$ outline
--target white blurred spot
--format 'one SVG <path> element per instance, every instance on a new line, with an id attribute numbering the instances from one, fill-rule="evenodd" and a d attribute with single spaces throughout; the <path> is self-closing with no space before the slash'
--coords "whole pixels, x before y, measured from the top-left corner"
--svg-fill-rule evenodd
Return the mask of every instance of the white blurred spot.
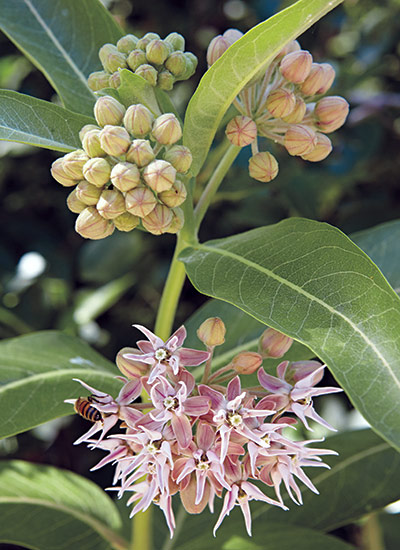
<path id="1" fill-rule="evenodd" d="M 36 278 L 41 275 L 44 271 L 46 267 L 46 261 L 42 255 L 36 252 L 29 252 L 22 255 L 17 266 L 17 277 L 26 280 L 30 280 Z"/>
<path id="2" fill-rule="evenodd" d="M 224 4 L 223 9 L 225 16 L 232 20 L 237 20 L 241 19 L 245 16 L 247 12 L 247 8 L 245 4 L 242 0 L 230 0 Z"/>

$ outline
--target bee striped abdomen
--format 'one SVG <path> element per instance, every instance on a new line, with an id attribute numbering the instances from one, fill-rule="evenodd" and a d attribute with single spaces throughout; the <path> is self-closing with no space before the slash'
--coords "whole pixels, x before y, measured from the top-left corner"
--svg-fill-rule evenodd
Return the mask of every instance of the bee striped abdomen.
<path id="1" fill-rule="evenodd" d="M 74 407 L 76 412 L 81 416 L 87 420 L 92 422 L 96 422 L 102 420 L 102 416 L 100 412 L 95 408 L 87 398 L 78 398 L 75 403 Z"/>

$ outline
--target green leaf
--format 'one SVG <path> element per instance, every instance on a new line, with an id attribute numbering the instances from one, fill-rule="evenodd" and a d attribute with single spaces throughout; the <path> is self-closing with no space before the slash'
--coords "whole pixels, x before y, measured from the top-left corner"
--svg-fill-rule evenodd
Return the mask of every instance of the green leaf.
<path id="1" fill-rule="evenodd" d="M 201 292 L 233 304 L 262 322 L 288 335 L 306 345 L 327 364 L 356 407 L 379 433 L 400 450 L 400 336 L 400 300 L 372 261 L 339 230 L 326 224 L 308 220 L 292 218 L 271 226 L 257 229 L 232 237 L 190 247 L 184 250 L 180 257 L 194 286 Z"/>
<path id="2" fill-rule="evenodd" d="M 140 103 L 146 106 L 155 116 L 159 116 L 161 112 L 159 108 L 153 87 L 142 77 L 127 69 L 123 69 L 119 71 L 121 83 L 117 90 L 121 101 L 127 108 L 129 105 Z"/>
<path id="3" fill-rule="evenodd" d="M 384 545 L 385 550 L 398 550 L 400 547 L 400 513 L 395 514 L 383 513 L 378 516 L 380 529 L 383 531 Z"/>
<path id="4" fill-rule="evenodd" d="M 15 2 L 0 0 L 0 28 L 33 63 L 41 70 L 57 92 L 68 109 L 88 115 L 92 113 L 95 97 L 87 85 L 87 78 L 90 73 L 102 69 L 98 56 L 98 51 L 103 44 L 109 42 L 115 43 L 123 33 L 113 18 L 98 0 L 81 0 L 74 2 L 67 0 L 56 0 L 44 2 L 40 0 L 22 0 Z"/>
<path id="5" fill-rule="evenodd" d="M 0 523 L 0 541 L 20 545 L 39 550 L 60 550 L 74 548 L 82 550 L 110 550 L 111 545 L 116 548 L 126 548 L 127 544 L 115 531 L 121 527 L 121 520 L 117 509 L 106 493 L 93 483 L 73 473 L 48 466 L 39 466 L 16 460 L 0 462 L 0 515 L 2 519 Z"/>
<path id="6" fill-rule="evenodd" d="M 65 152 L 69 152 L 81 147 L 81 143 L 78 134 L 83 125 L 96 123 L 94 119 L 67 110 L 54 104 L 12 91 L 0 90 L 0 140 L 14 141 L 44 148 Z"/>
<path id="7" fill-rule="evenodd" d="M 222 118 L 234 99 L 247 83 L 271 62 L 286 44 L 297 37 L 342 1 L 342 0 L 300 0 L 294 4 L 253 28 L 235 43 L 213 64 L 203 77 L 190 101 L 186 112 L 184 130 L 184 145 L 190 148 L 193 155 L 192 174 L 196 175 L 200 170 Z"/>
<path id="8" fill-rule="evenodd" d="M 85 395 L 85 390 L 72 378 L 79 378 L 96 387 L 115 395 L 121 387 L 121 382 L 113 378 L 119 374 L 117 367 L 105 359 L 86 344 L 78 339 L 61 332 L 53 331 L 45 331 L 6 340 L 0 341 L 0 419 L 0 438 L 16 434 L 58 417 L 74 413 L 72 406 L 64 403 L 65 399 L 76 398 L 80 395 Z"/>

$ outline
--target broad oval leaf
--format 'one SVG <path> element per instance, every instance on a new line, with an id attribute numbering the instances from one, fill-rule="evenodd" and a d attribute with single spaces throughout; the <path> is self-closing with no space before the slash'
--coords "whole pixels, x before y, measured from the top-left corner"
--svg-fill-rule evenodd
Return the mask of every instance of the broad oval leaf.
<path id="1" fill-rule="evenodd" d="M 339 230 L 326 224 L 308 220 L 292 218 L 271 226 L 257 229 L 232 237 L 190 247 L 184 250 L 180 257 L 194 286 L 201 292 L 233 304 L 268 325 L 305 344 L 327 364 L 354 404 L 378 433 L 400 450 L 400 303 L 399 299 L 373 262 Z"/>
<path id="2" fill-rule="evenodd" d="M 251 79 L 267 66 L 288 42 L 296 38 L 343 0 L 300 0 L 294 4 L 253 28 L 229 48 L 210 68 L 203 77 L 190 101 L 185 115 L 184 134 L 183 139 L 186 146 L 190 148 L 193 155 L 193 161 L 191 169 L 192 174 L 196 175 L 200 170 L 222 118 L 236 96 Z"/>
<path id="3" fill-rule="evenodd" d="M 158 105 L 154 89 L 144 78 L 127 69 L 123 69 L 119 71 L 121 83 L 117 90 L 118 92 L 119 100 L 123 103 L 125 107 L 129 107 L 130 105 L 140 103 L 145 105 L 155 116 L 159 116 L 161 112 Z"/>
<path id="4" fill-rule="evenodd" d="M 0 513 L 2 520 L 0 524 L 0 542 L 7 542 L 41 550 L 59 550 L 76 547 L 83 550 L 109 550 L 111 545 L 122 549 L 128 545 L 115 531 L 121 527 L 121 521 L 117 508 L 105 492 L 93 483 L 71 472 L 48 466 L 33 465 L 26 462 L 14 460 L 0 462 Z"/>
<path id="5" fill-rule="evenodd" d="M 65 399 L 77 398 L 85 392 L 79 384 L 71 379 L 79 377 L 91 385 L 116 396 L 122 383 L 114 377 L 119 374 L 117 367 L 105 359 L 79 339 L 58 331 L 44 331 L 6 340 L 0 342 L 0 422 L 0 438 L 16 434 L 58 417 L 74 413 L 72 406 L 64 403 Z"/>
<path id="6" fill-rule="evenodd" d="M 98 56 L 98 50 L 104 43 L 111 42 L 115 43 L 122 35 L 122 31 L 99 0 L 81 0 L 74 2 L 67 0 L 56 0 L 44 2 L 40 0 L 22 0 L 11 2 L 7 0 L 0 0 L 0 28 L 33 63 L 41 70 L 57 92 L 66 107 L 76 112 L 91 115 L 95 97 L 87 85 L 87 78 L 90 73 L 102 69 Z"/>
<path id="7" fill-rule="evenodd" d="M 48 102 L 23 94 L 12 91 L 0 90 L 0 140 L 13 141 L 63 152 L 69 152 L 81 147 L 79 132 L 84 125 L 96 123 L 94 119 L 68 110 Z"/>

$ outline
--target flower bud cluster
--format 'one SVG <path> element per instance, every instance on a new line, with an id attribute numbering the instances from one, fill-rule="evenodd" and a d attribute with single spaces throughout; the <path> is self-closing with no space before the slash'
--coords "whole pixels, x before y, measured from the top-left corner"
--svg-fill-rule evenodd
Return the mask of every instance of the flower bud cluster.
<path id="1" fill-rule="evenodd" d="M 330 154 L 332 147 L 328 134 L 341 127 L 345 121 L 350 107 L 344 98 L 337 96 L 322 97 L 332 86 L 335 76 L 334 68 L 327 63 L 316 63 L 309 52 L 301 49 L 298 41 L 293 41 L 286 46 L 271 63 L 264 73 L 255 77 L 233 102 L 240 114 L 232 119 L 226 127 L 226 134 L 231 143 L 239 147 L 252 146 L 252 156 L 249 163 L 249 172 L 251 177 L 259 181 L 268 182 L 277 176 L 279 168 L 276 160 L 271 153 L 258 151 L 257 136 L 266 137 L 284 146 L 290 155 L 312 162 L 322 161 Z M 209 67 L 243 34 L 234 29 L 230 29 L 222 35 L 217 36 L 210 42 L 207 53 Z"/>
<path id="2" fill-rule="evenodd" d="M 149 82 L 152 86 L 156 86 L 169 92 L 176 81 L 187 80 L 194 74 L 197 66 L 197 57 L 190 52 L 184 52 L 185 41 L 182 35 L 172 32 L 162 40 L 157 33 L 147 33 L 140 39 L 133 34 L 129 34 L 121 38 L 116 44 L 105 44 L 99 51 L 99 56 L 104 70 L 91 73 L 88 79 L 88 85 L 94 92 L 109 87 L 118 88 L 120 84 L 119 69 L 128 69 L 141 76 Z"/>
<path id="3" fill-rule="evenodd" d="M 53 163 L 51 171 L 54 178 L 63 186 L 74 187 L 67 200 L 68 209 L 78 214 L 75 229 L 83 238 L 100 239 L 108 236 L 115 230 L 130 231 L 139 225 L 152 234 L 177 233 L 183 225 L 183 212 L 180 207 L 186 198 L 186 188 L 180 176 L 190 168 L 192 156 L 188 148 L 177 144 L 182 134 L 180 123 L 172 113 L 167 113 L 155 118 L 145 106 L 140 104 L 131 105 L 127 109 L 115 99 L 109 96 L 103 96 L 98 99 L 93 110 L 98 125 L 85 125 L 80 132 L 82 148 L 67 154 Z"/>
<path id="4" fill-rule="evenodd" d="M 226 327 L 220 318 L 205 320 L 196 333 L 209 350 L 203 351 L 182 347 L 187 330 L 182 326 L 165 342 L 142 325 L 133 325 L 148 338 L 137 342 L 137 348 L 123 348 L 117 355 L 117 366 L 126 378 L 117 399 L 78 380 L 91 393 L 88 397 L 68 400 L 80 414 L 93 422 L 91 428 L 75 442 L 104 450 L 107 454 L 92 470 L 112 463 L 115 468 L 114 484 L 120 498 L 126 491 L 129 495 L 128 506 L 133 505 L 131 516 L 148 508 L 152 502 L 162 509 L 172 536 L 176 527 L 171 497 L 178 493 L 185 509 L 190 513 L 198 514 L 208 505 L 212 513 L 215 498 L 225 498 L 213 534 L 236 504 L 243 511 L 247 532 L 251 535 L 250 501 L 256 500 L 287 510 L 280 492 L 283 485 L 295 504 L 302 504 L 302 495 L 296 478 L 315 493 L 319 492 L 304 471 L 303 467 L 326 467 L 320 456 L 337 453 L 328 449 L 308 447 L 312 440 L 292 440 L 289 433 L 299 421 L 309 430 L 309 418 L 329 429 L 333 429 L 313 408 L 312 397 L 342 391 L 334 387 L 314 387 L 323 378 L 324 366 L 316 361 L 282 362 L 277 366 L 277 376 L 269 375 L 262 367 L 263 356 L 255 352 L 241 351 L 229 364 L 210 372 L 213 348 L 224 343 Z M 269 328 L 260 338 L 260 350 L 269 357 L 279 357 L 289 348 L 289 339 Z M 188 368 L 204 364 L 202 383 L 197 383 Z M 257 371 L 259 386 L 242 387 L 247 375 Z M 262 484 L 274 487 L 276 498 L 269 497 L 262 490 Z M 137 403 L 142 387 L 150 398 L 148 403 Z M 106 436 L 119 421 L 119 432 Z M 100 432 L 99 439 L 92 437 Z"/>

